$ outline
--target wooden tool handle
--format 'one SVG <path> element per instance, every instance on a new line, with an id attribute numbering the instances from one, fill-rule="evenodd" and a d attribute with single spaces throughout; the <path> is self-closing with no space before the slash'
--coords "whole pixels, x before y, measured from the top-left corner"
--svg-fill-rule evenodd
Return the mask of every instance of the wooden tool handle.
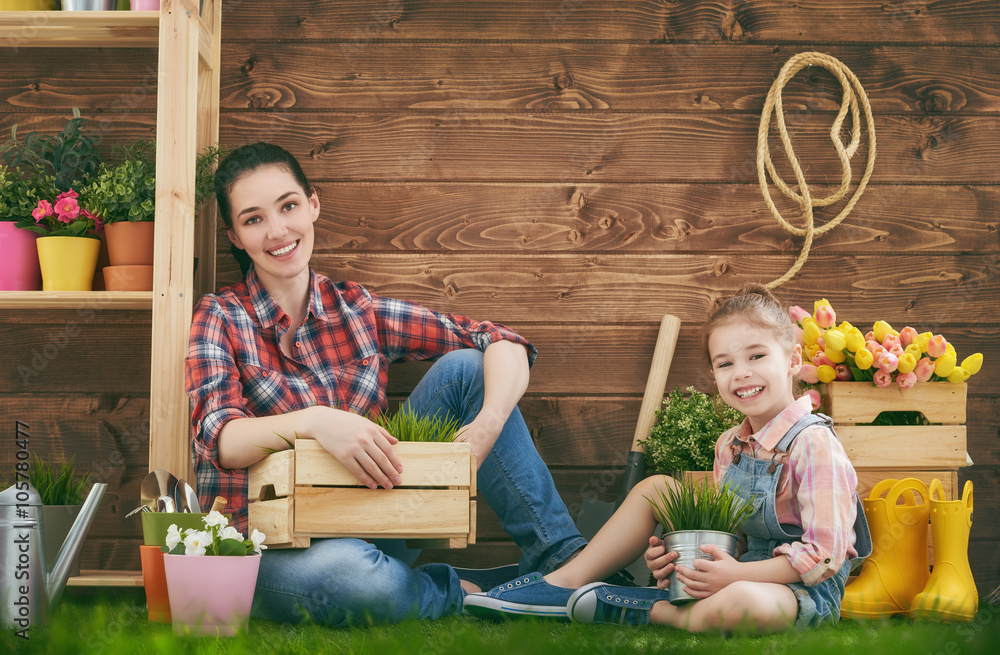
<path id="1" fill-rule="evenodd" d="M 215 511 L 221 512 L 226 505 L 227 501 L 224 497 L 218 496 L 214 499 L 210 512 Z"/>
<path id="2" fill-rule="evenodd" d="M 643 398 L 638 416 L 631 451 L 645 453 L 645 445 L 638 442 L 647 438 L 655 420 L 655 412 L 662 405 L 667 379 L 680 329 L 680 320 L 674 315 L 665 315 L 661 322 Z"/>

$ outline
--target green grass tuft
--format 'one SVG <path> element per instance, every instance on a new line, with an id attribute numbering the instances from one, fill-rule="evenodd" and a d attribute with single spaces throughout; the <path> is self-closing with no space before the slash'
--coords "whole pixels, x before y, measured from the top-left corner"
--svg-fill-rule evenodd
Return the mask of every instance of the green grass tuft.
<path id="1" fill-rule="evenodd" d="M 658 521 L 664 528 L 672 531 L 691 530 L 711 530 L 730 533 L 736 533 L 742 525 L 754 512 L 755 504 L 745 501 L 728 486 L 716 487 L 710 481 L 698 482 L 690 482 L 683 479 L 674 479 L 674 485 L 665 488 L 655 487 L 656 497 L 652 498 L 646 497 Z"/>

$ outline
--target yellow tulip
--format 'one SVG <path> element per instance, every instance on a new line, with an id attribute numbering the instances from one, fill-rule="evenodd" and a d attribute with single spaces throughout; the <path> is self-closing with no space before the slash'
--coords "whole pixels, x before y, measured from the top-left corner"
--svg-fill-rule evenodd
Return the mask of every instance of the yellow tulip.
<path id="1" fill-rule="evenodd" d="M 911 343 L 905 348 L 904 352 L 907 353 L 912 354 L 917 361 L 921 358 L 922 352 L 919 345 L 915 343 Z"/>
<path id="2" fill-rule="evenodd" d="M 874 356 L 871 351 L 866 348 L 862 348 L 855 353 L 855 363 L 857 368 L 861 370 L 868 370 L 874 364 Z"/>
<path id="3" fill-rule="evenodd" d="M 837 328 L 833 328 L 826 331 L 823 335 L 824 341 L 828 349 L 831 349 L 837 351 L 842 351 L 847 345 L 846 335 Z"/>
<path id="4" fill-rule="evenodd" d="M 848 350 L 855 353 L 859 352 L 863 349 L 865 349 L 865 341 L 864 336 L 858 328 L 851 327 L 846 333 L 846 346 Z"/>
<path id="5" fill-rule="evenodd" d="M 809 317 L 803 320 L 803 341 L 805 345 L 812 345 L 817 343 L 818 339 L 821 336 L 822 330 L 813 317 Z"/>
<path id="6" fill-rule="evenodd" d="M 839 327 L 840 330 L 846 334 L 850 332 L 855 327 L 847 321 L 842 321 Z"/>
<path id="7" fill-rule="evenodd" d="M 822 365 L 817 368 L 818 379 L 823 383 L 830 383 L 836 379 L 836 370 L 832 367 L 828 365 Z"/>
<path id="8" fill-rule="evenodd" d="M 934 374 L 940 377 L 948 377 L 952 372 L 956 366 L 956 360 L 955 356 L 949 353 L 946 353 L 935 360 L 935 365 Z"/>
<path id="9" fill-rule="evenodd" d="M 970 373 L 960 366 L 955 366 L 951 373 L 947 377 L 948 381 L 955 384 L 961 383 L 968 379 Z"/>
<path id="10" fill-rule="evenodd" d="M 883 343 L 886 335 L 891 334 L 895 336 L 900 334 L 892 328 L 891 325 L 884 321 L 878 321 L 872 326 L 876 342 Z"/>
<path id="11" fill-rule="evenodd" d="M 929 332 L 925 332 L 918 335 L 914 341 L 920 348 L 922 353 L 926 352 L 928 344 L 933 337 L 933 333 Z"/>
<path id="12" fill-rule="evenodd" d="M 902 374 L 910 373 L 915 369 L 918 359 L 910 353 L 903 352 L 905 353 L 898 358 L 898 364 L 897 371 Z"/>
<path id="13" fill-rule="evenodd" d="M 948 352 L 956 356 L 956 360 L 957 358 L 957 354 L 954 347 L 949 341 L 946 345 L 946 352 Z"/>
<path id="14" fill-rule="evenodd" d="M 813 343 L 815 344 L 808 345 L 803 348 L 804 360 L 812 361 L 813 358 L 820 350 L 818 343 Z"/>
<path id="15" fill-rule="evenodd" d="M 970 376 L 979 372 L 983 362 L 983 355 L 980 353 L 976 353 L 964 359 L 961 364 L 961 367 L 969 372 Z"/>
<path id="16" fill-rule="evenodd" d="M 846 356 L 842 350 L 835 350 L 829 346 L 827 346 L 824 352 L 831 361 L 836 364 L 842 363 L 846 360 Z"/>

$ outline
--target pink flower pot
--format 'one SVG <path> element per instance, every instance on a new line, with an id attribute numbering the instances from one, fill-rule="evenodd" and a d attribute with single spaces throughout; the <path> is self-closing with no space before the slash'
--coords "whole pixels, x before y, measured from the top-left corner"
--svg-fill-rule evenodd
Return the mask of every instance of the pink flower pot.
<path id="1" fill-rule="evenodd" d="M 218 636 L 232 636 L 241 631 L 247 632 L 261 555 L 237 556 L 205 556 L 164 554 L 164 564 L 174 634 L 184 634 Z"/>
<path id="2" fill-rule="evenodd" d="M 0 259 L 0 290 L 11 291 L 25 291 L 40 290 L 42 285 L 36 242 L 37 235 L 27 230 L 16 228 L 13 222 L 0 222 L 0 252 L 5 253 Z"/>
<path id="3" fill-rule="evenodd" d="M 160 0 L 130 0 L 131 11 L 158 11 L 160 7 Z"/>

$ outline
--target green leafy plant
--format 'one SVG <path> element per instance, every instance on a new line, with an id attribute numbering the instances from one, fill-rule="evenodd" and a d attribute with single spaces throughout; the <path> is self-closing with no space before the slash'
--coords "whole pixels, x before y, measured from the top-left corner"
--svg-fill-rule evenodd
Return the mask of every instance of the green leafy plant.
<path id="1" fill-rule="evenodd" d="M 18 124 L 12 127 L 11 138 L 0 147 L 0 161 L 10 167 L 22 167 L 41 177 L 52 176 L 57 192 L 64 192 L 87 181 L 96 174 L 103 159 L 97 148 L 98 139 L 84 132 L 90 121 L 81 117 L 79 110 L 72 108 L 73 118 L 68 121 L 61 132 L 53 136 L 30 132 L 21 140 L 18 136 Z"/>
<path id="2" fill-rule="evenodd" d="M 11 168 L 0 164 L 0 221 L 17 222 L 31 217 L 40 200 L 54 198 L 57 194 L 52 176 L 46 177 L 31 174 L 27 174 L 19 168 Z"/>
<path id="3" fill-rule="evenodd" d="M 214 197 L 214 177 L 216 165 L 231 152 L 231 148 L 218 145 L 208 147 L 199 154 L 196 159 L 195 204 L 196 219 L 204 202 L 208 199 Z"/>
<path id="4" fill-rule="evenodd" d="M 401 441 L 412 442 L 445 442 L 452 441 L 462 426 L 462 422 L 447 415 L 443 416 L 435 415 L 431 417 L 418 415 L 405 405 L 393 415 L 380 414 L 371 420 Z"/>
<path id="5" fill-rule="evenodd" d="M 154 220 L 156 187 L 155 176 L 155 169 L 142 159 L 126 159 L 116 166 L 102 165 L 98 173 L 87 186 L 86 195 L 91 201 L 93 210 L 100 216 L 105 224 L 120 222 L 150 222 Z"/>
<path id="6" fill-rule="evenodd" d="M 647 464 L 655 471 L 662 473 L 711 470 L 713 466 L 715 444 L 719 436 L 725 431 L 741 422 L 745 416 L 724 403 L 717 394 L 710 396 L 688 386 L 686 396 L 677 388 L 670 392 L 656 412 L 656 419 L 648 438 L 643 441 L 646 447 Z"/>
<path id="7" fill-rule="evenodd" d="M 683 479 L 674 479 L 674 485 L 664 488 L 654 487 L 657 495 L 653 498 L 645 497 L 660 524 L 671 531 L 709 530 L 735 534 L 756 509 L 755 504 L 745 500 L 726 485 L 717 488 L 710 482 L 690 482 Z"/>
<path id="8" fill-rule="evenodd" d="M 74 461 L 63 462 L 56 467 L 35 456 L 31 460 L 28 475 L 28 482 L 40 494 L 42 505 L 81 505 L 83 500 L 83 490 L 90 480 L 90 473 L 78 477 L 75 471 Z M 5 476 L 1 476 L 3 489 L 11 485 Z M 14 480 L 18 479 L 15 473 Z"/>

